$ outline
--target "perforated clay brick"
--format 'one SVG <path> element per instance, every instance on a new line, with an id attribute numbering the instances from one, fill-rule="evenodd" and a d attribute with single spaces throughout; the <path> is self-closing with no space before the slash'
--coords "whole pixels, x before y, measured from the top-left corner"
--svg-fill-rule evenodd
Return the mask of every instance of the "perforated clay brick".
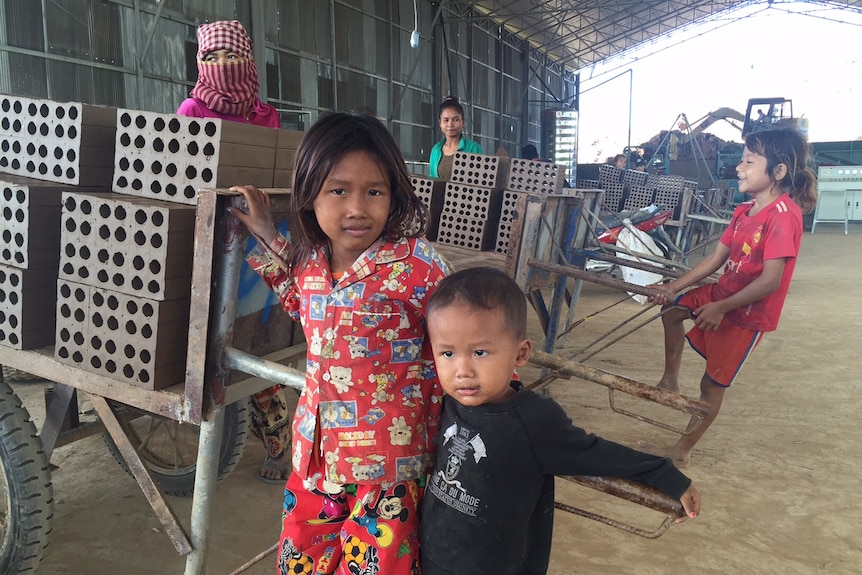
<path id="1" fill-rule="evenodd" d="M 190 292 L 195 211 L 193 207 L 115 194 L 100 195 L 65 192 L 62 198 L 60 277 L 68 280 L 159 300 L 166 300 L 187 297 Z"/>
<path id="2" fill-rule="evenodd" d="M 184 377 L 190 299 L 161 302 L 60 279 L 57 286 L 57 318 L 55 358 L 62 363 L 149 389 L 161 389 L 181 382 Z"/>
<path id="3" fill-rule="evenodd" d="M 121 193 L 192 205 L 196 205 L 198 188 L 215 187 L 219 158 L 222 123 L 219 119 L 195 118 L 139 111 L 118 109 L 113 191 Z"/>

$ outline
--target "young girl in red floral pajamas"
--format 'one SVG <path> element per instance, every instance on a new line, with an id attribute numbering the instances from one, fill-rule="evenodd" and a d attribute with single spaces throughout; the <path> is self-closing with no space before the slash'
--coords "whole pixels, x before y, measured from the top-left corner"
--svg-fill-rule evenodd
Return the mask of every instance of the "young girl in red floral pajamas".
<path id="1" fill-rule="evenodd" d="M 284 308 L 302 324 L 308 345 L 306 383 L 293 420 L 293 469 L 285 488 L 283 523 L 277 562 L 279 574 L 319 573 L 400 575 L 418 572 L 418 508 L 437 430 L 441 393 L 426 340 L 423 304 L 439 280 L 448 274 L 448 266 L 422 236 L 426 226 L 426 211 L 414 193 L 404 161 L 389 131 L 372 116 L 335 112 L 323 114 L 306 133 L 297 150 L 291 209 L 291 242 L 277 232 L 270 219 L 268 194 L 249 185 L 231 188 L 244 194 L 249 209 L 235 214 L 257 238 L 260 246 L 247 260 L 281 299 Z"/>

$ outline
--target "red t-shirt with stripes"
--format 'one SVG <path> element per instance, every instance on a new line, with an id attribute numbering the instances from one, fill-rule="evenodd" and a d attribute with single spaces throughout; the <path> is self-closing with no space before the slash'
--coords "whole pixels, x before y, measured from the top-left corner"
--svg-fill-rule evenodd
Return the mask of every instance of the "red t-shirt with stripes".
<path id="1" fill-rule="evenodd" d="M 788 194 L 784 194 L 752 217 L 748 213 L 753 205 L 753 201 L 742 203 L 734 212 L 730 224 L 719 240 L 731 250 L 716 289 L 716 299 L 724 299 L 738 292 L 763 273 L 764 261 L 772 259 L 787 258 L 779 288 L 760 300 L 728 312 L 725 317 L 738 326 L 759 331 L 772 331 L 776 329 L 789 287 L 801 244 L 802 228 L 802 211 Z"/>

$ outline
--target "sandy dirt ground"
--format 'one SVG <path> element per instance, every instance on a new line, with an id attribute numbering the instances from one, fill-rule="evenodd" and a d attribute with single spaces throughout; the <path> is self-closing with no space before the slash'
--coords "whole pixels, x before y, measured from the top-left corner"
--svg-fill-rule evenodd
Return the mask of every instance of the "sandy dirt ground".
<path id="1" fill-rule="evenodd" d="M 702 516 L 681 526 L 673 526 L 658 539 L 650 540 L 558 510 L 550 573 L 661 575 L 665 573 L 738 574 L 853 574 L 862 570 L 860 486 L 862 439 L 858 417 L 862 403 L 862 337 L 862 229 L 856 226 L 848 237 L 837 226 L 821 225 L 816 235 L 806 234 L 791 290 L 778 331 L 767 335 L 726 396 L 722 413 L 693 453 L 688 471 L 704 497 Z M 177 554 L 133 479 L 117 464 L 98 435 L 57 449 L 51 462 L 59 467 L 52 474 L 56 500 L 54 531 L 39 572 L 48 574 L 129 575 L 182 575 L 186 560 Z M 251 440 L 239 467 L 216 488 L 207 574 L 226 575 L 277 540 L 282 488 L 257 481 L 256 473 L 264 454 L 262 446 Z M 605 387 L 580 380 L 557 380 L 548 389 L 581 427 L 631 446 L 641 439 L 664 443 L 674 441 L 675 434 L 611 411 Z M 661 325 L 655 321 L 588 360 L 587 364 L 652 384 L 661 374 Z M 656 528 L 664 516 L 558 479 L 558 500 L 649 529 Z M 643 308 L 629 299 L 581 324 L 560 342 L 556 353 L 568 357 Z M 620 293 L 588 283 L 573 315 L 580 319 L 621 299 Z M 635 399 L 619 399 L 622 406 L 683 427 L 685 415 Z M 689 349 L 683 360 L 682 393 L 696 398 L 703 362 Z M 41 426 L 43 382 L 12 384 Z M 188 527 L 191 499 L 168 498 L 177 515 Z M 254 575 L 274 572 L 272 557 L 246 571 Z M 533 318 L 532 335 L 539 337 L 538 322 Z M 524 379 L 535 377 L 537 370 L 527 370 Z"/>

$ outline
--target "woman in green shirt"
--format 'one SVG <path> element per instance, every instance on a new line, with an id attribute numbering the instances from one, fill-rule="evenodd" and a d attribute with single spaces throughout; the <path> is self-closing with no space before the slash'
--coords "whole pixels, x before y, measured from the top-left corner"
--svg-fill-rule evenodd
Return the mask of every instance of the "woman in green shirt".
<path id="1" fill-rule="evenodd" d="M 438 178 L 447 180 L 451 177 L 453 160 L 456 152 L 463 152 L 480 154 L 484 153 L 481 147 L 477 142 L 463 137 L 462 133 L 464 124 L 464 110 L 456 97 L 448 96 L 440 105 L 439 122 L 440 128 L 445 138 L 435 144 L 430 153 L 429 166 L 429 175 L 433 178 Z"/>

